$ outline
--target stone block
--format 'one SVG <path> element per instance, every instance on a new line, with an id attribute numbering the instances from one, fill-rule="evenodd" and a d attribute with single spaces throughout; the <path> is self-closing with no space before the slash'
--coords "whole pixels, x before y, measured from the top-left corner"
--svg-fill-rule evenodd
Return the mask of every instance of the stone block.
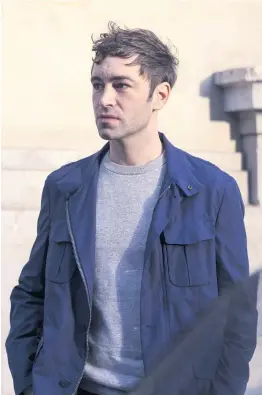
<path id="1" fill-rule="evenodd" d="M 224 110 L 227 112 L 234 112 L 262 110 L 262 67 L 256 67 L 252 68 L 243 68 L 227 70 L 222 72 L 216 73 L 214 78 L 215 84 L 223 88 L 224 88 Z"/>

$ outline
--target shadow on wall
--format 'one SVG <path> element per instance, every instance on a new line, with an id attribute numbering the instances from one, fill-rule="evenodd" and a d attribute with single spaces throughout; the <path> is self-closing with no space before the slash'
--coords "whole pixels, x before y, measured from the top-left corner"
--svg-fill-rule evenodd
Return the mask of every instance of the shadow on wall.
<path id="1" fill-rule="evenodd" d="M 238 116 L 234 114 L 229 114 L 225 113 L 224 108 L 223 89 L 214 84 L 214 74 L 213 74 L 201 82 L 199 92 L 200 96 L 204 97 L 209 99 L 210 117 L 210 121 L 221 121 L 226 122 L 230 124 L 231 139 L 236 141 L 236 148 L 237 152 L 242 152 L 241 142 L 240 138 L 240 134 L 238 132 Z M 243 158 L 242 160 L 242 168 L 244 167 Z"/>

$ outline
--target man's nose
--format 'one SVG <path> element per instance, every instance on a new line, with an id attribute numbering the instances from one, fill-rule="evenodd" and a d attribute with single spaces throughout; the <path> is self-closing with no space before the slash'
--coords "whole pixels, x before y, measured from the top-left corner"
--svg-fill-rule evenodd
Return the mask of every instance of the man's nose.
<path id="1" fill-rule="evenodd" d="M 108 87 L 105 87 L 101 95 L 101 104 L 103 107 L 107 107 L 114 106 L 116 101 L 115 92 L 116 91 L 112 88 L 114 87 L 106 86 Z"/>

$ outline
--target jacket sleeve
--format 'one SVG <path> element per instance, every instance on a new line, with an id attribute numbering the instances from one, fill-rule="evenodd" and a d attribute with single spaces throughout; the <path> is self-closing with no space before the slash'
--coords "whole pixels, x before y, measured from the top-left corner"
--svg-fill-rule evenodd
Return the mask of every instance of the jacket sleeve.
<path id="1" fill-rule="evenodd" d="M 258 316 L 256 304 L 257 298 L 257 277 L 249 280 L 249 268 L 246 235 L 244 223 L 244 207 L 239 189 L 234 179 L 230 177 L 227 179 L 224 194 L 218 215 L 216 225 L 216 249 L 217 271 L 219 294 L 222 295 L 226 292 L 230 293 L 227 318 L 224 333 L 223 349 L 214 381 L 212 382 L 210 395 L 244 395 L 249 377 L 249 363 L 253 355 L 256 345 L 257 317 Z"/>
<path id="2" fill-rule="evenodd" d="M 18 285 L 14 287 L 11 296 L 10 331 L 6 341 L 6 346 L 8 361 L 14 384 L 15 394 L 20 395 L 24 390 L 32 385 L 32 368 L 37 347 L 42 334 L 44 300 L 45 278 L 45 263 L 48 246 L 49 228 L 50 219 L 49 210 L 49 198 L 47 182 L 46 182 L 42 193 L 41 208 L 37 224 L 37 235 L 27 264 L 24 266 L 20 275 Z"/>

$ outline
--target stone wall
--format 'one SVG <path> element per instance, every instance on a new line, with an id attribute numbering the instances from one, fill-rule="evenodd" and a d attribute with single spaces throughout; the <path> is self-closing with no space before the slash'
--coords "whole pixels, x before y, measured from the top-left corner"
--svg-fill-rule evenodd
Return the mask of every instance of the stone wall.
<path id="1" fill-rule="evenodd" d="M 169 38 L 179 50 L 180 63 L 178 80 L 172 97 L 162 114 L 160 126 L 173 140 L 176 144 L 192 149 L 203 149 L 202 142 L 213 135 L 216 140 L 217 128 L 212 129 L 209 122 L 210 115 L 208 98 L 211 94 L 211 75 L 215 72 L 230 68 L 250 66 L 262 64 L 261 38 L 262 34 L 261 16 L 262 10 L 262 2 L 255 0 L 211 0 L 164 0 L 160 3 L 147 0 L 142 2 L 138 0 L 127 2 L 120 0 L 32 0 L 4 0 L 3 13 L 4 60 L 3 69 L 3 90 L 5 103 L 3 110 L 3 147 L 75 148 L 80 150 L 84 145 L 89 152 L 101 146 L 94 125 L 91 103 L 91 86 L 89 81 L 91 61 L 91 34 L 105 31 L 109 19 L 131 27 L 141 26 L 152 29 L 165 40 Z M 222 135 L 227 133 L 225 129 L 221 131 L 221 147 L 225 144 Z M 215 116 L 219 122 L 221 115 L 217 109 Z"/>

